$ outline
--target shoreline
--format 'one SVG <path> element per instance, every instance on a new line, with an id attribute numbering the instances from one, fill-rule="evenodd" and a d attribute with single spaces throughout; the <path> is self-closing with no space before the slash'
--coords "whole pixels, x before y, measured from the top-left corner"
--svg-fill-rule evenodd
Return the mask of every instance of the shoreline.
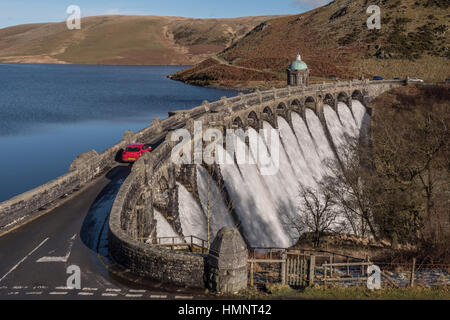
<path id="1" fill-rule="evenodd" d="M 58 63 L 49 63 L 27 62 L 4 62 L 0 61 L 0 66 L 5 65 L 17 64 L 20 65 L 44 65 L 57 66 L 61 65 L 68 66 L 98 66 L 121 67 L 180 67 L 184 67 L 188 68 L 193 66 L 192 65 L 178 64 L 88 64 Z M 212 89 L 232 91 L 236 91 L 244 93 L 252 92 L 256 88 L 244 87 L 232 87 L 220 85 L 202 85 L 190 84 L 183 81 L 172 79 L 170 76 L 173 74 L 170 74 L 165 77 L 168 79 L 186 84 L 186 85 Z"/>

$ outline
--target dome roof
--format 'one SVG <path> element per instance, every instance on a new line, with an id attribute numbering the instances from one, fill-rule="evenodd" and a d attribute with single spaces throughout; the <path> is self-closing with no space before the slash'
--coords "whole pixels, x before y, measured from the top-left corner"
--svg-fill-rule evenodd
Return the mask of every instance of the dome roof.
<path id="1" fill-rule="evenodd" d="M 301 58 L 300 54 L 298 54 L 296 60 L 295 60 L 290 64 L 289 69 L 292 70 L 304 70 L 308 69 L 308 68 L 305 62 L 301 60 Z"/>

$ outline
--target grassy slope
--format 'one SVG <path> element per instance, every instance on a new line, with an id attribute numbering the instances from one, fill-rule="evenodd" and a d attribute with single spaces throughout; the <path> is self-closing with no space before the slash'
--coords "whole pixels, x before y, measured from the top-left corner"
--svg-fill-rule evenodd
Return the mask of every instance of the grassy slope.
<path id="1" fill-rule="evenodd" d="M 224 49 L 243 36 L 258 24 L 273 17 L 249 17 L 230 19 L 194 19 L 175 17 L 138 16 L 96 16 L 82 19 L 81 30 L 67 30 L 65 22 L 23 25 L 0 29 L 0 62 L 39 62 L 62 63 L 97 64 L 193 64 L 201 61 L 211 55 Z"/>
<path id="2" fill-rule="evenodd" d="M 242 39 L 218 55 L 219 59 L 226 61 L 229 69 L 235 69 L 222 76 L 216 76 L 223 65 L 217 62 L 213 65 L 211 60 L 207 63 L 174 75 L 174 79 L 198 84 L 217 85 L 277 86 L 285 84 L 285 71 L 290 62 L 299 50 L 310 68 L 312 76 L 318 78 L 334 75 L 344 78 L 359 77 L 362 73 L 367 77 L 379 75 L 389 78 L 396 76 L 414 75 L 430 81 L 443 81 L 450 73 L 449 27 L 448 0 L 375 0 L 371 1 L 363 0 L 336 0 L 330 4 L 303 14 L 278 18 L 261 24 Z M 366 21 L 369 16 L 366 12 L 367 6 L 377 4 L 381 7 L 382 25 L 381 30 L 367 30 Z M 257 69 L 263 72 L 253 73 L 253 79 L 234 80 L 243 72 L 237 68 Z M 277 80 L 265 83 L 267 71 L 277 76 Z"/>

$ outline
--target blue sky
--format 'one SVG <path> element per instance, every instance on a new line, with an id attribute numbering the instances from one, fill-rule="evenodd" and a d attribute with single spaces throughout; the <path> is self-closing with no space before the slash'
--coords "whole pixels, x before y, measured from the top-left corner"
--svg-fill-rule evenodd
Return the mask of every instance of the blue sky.
<path id="1" fill-rule="evenodd" d="M 64 21 L 67 17 L 66 10 L 69 5 L 78 5 L 81 9 L 82 17 L 88 16 L 109 14 L 182 16 L 186 17 L 209 18 L 234 17 L 279 14 L 293 14 L 300 13 L 330 2 L 329 0 L 203 0 L 73 0 L 69 1 L 63 0 L 0 0 L 0 28 L 14 25 L 39 22 L 55 22 Z"/>

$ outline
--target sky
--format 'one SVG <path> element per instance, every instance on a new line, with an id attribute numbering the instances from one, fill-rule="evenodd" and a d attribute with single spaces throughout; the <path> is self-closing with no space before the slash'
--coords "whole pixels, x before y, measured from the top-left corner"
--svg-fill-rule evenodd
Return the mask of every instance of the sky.
<path id="1" fill-rule="evenodd" d="M 76 5 L 80 7 L 82 17 L 97 15 L 113 14 L 136 15 L 153 15 L 176 16 L 203 18 L 222 18 L 266 15 L 289 14 L 296 14 L 312 9 L 330 2 L 330 0 L 207 0 L 73 0 L 69 1 L 63 0 L 0 0 L 0 28 L 22 24 L 42 22 L 62 22 L 68 17 L 66 10 L 71 5 Z"/>

